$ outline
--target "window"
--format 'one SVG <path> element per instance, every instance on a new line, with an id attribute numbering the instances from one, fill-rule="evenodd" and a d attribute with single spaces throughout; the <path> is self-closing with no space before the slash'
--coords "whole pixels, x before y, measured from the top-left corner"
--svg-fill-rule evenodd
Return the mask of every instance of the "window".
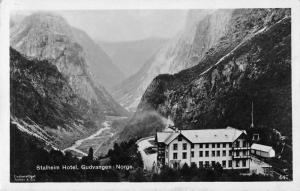
<path id="1" fill-rule="evenodd" d="M 212 157 L 215 157 L 215 151 L 212 151 Z"/>
<path id="2" fill-rule="evenodd" d="M 209 148 L 209 144 L 207 142 L 206 147 L 207 148 Z"/>
<path id="3" fill-rule="evenodd" d="M 182 158 L 185 159 L 187 158 L 187 153 L 185 152 L 182 153 Z"/>
<path id="4" fill-rule="evenodd" d="M 236 163 L 236 167 L 239 167 L 239 160 L 237 160 Z"/>
<path id="5" fill-rule="evenodd" d="M 246 165 L 246 159 L 245 161 L 244 159 L 242 163 L 244 164 L 242 164 L 244 168 Z"/>
<path id="6" fill-rule="evenodd" d="M 173 159 L 177 159 L 177 153 L 173 153 Z"/>
<path id="7" fill-rule="evenodd" d="M 203 151 L 199 151 L 199 157 L 203 157 Z"/>
<path id="8" fill-rule="evenodd" d="M 173 145 L 173 150 L 177 150 L 178 146 L 176 143 L 174 144 Z"/>
<path id="9" fill-rule="evenodd" d="M 236 141 L 235 145 L 237 146 L 235 147 L 239 147 L 239 141 Z"/>
<path id="10" fill-rule="evenodd" d="M 239 153 L 241 152 L 237 151 L 236 152 L 236 156 L 239 156 Z"/>
<path id="11" fill-rule="evenodd" d="M 229 156 L 232 156 L 232 152 L 233 151 L 229 150 Z"/>
<path id="12" fill-rule="evenodd" d="M 253 136 L 252 140 L 257 141 L 259 141 L 260 137 L 259 139 L 259 134 L 253 134 Z"/>
<path id="13" fill-rule="evenodd" d="M 225 167 L 226 167 L 226 160 L 223 160 L 222 162 L 222 166 Z"/>
<path id="14" fill-rule="evenodd" d="M 232 146 L 232 143 L 229 143 L 229 148 L 233 147 Z"/>
<path id="15" fill-rule="evenodd" d="M 203 161 L 199 161 L 199 167 L 203 167 Z"/>
<path id="16" fill-rule="evenodd" d="M 191 149 L 195 148 L 194 147 L 194 144 L 191 144 Z"/>
<path id="17" fill-rule="evenodd" d="M 247 147 L 247 142 L 245 140 L 243 143 L 243 147 Z"/>
<path id="18" fill-rule="evenodd" d="M 209 151 L 205 151 L 205 156 L 208 157 L 209 157 Z"/>
<path id="19" fill-rule="evenodd" d="M 183 150 L 187 150 L 187 143 L 183 143 Z"/>
<path id="20" fill-rule="evenodd" d="M 217 151 L 217 157 L 221 156 L 220 155 L 220 151 Z"/>
<path id="21" fill-rule="evenodd" d="M 220 143 L 217 143 L 217 148 L 220 148 Z"/>
<path id="22" fill-rule="evenodd" d="M 212 146 L 212 148 L 215 148 L 215 143 L 213 143 Z"/>
<path id="23" fill-rule="evenodd" d="M 247 156 L 247 151 L 243 151 L 243 156 Z"/>
<path id="24" fill-rule="evenodd" d="M 223 143 L 223 148 L 226 148 L 226 143 Z"/>
<path id="25" fill-rule="evenodd" d="M 182 141 L 182 137 L 180 136 L 178 136 L 178 141 Z"/>
<path id="26" fill-rule="evenodd" d="M 263 168 L 263 170 L 265 174 L 269 174 L 270 172 L 270 168 Z"/>
<path id="27" fill-rule="evenodd" d="M 203 148 L 203 144 L 201 142 L 199 145 L 200 148 Z"/>
<path id="28" fill-rule="evenodd" d="M 205 167 L 209 167 L 209 161 L 205 161 Z"/>
<path id="29" fill-rule="evenodd" d="M 215 166 L 215 161 L 212 161 L 212 166 Z"/>
<path id="30" fill-rule="evenodd" d="M 194 151 L 191 151 L 191 157 L 194 157 Z"/>
<path id="31" fill-rule="evenodd" d="M 228 162 L 228 167 L 232 167 L 232 161 L 230 159 Z"/>
<path id="32" fill-rule="evenodd" d="M 226 156 L 226 150 L 223 150 L 222 152 L 222 156 Z"/>

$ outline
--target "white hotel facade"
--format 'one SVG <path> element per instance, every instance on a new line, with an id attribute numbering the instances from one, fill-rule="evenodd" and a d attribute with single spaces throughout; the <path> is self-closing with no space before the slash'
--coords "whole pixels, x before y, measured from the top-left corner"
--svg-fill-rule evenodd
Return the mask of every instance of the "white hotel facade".
<path id="1" fill-rule="evenodd" d="M 229 127 L 224 129 L 213 129 L 191 130 L 170 130 L 161 132 L 157 132 L 155 139 L 158 147 L 157 161 L 158 165 L 167 165 L 171 167 L 176 167 L 184 165 L 185 163 L 190 166 L 193 162 L 199 167 L 212 166 L 217 163 L 220 163 L 224 169 L 234 169 L 248 171 L 250 167 L 250 146 L 245 131 L 244 131 Z"/>

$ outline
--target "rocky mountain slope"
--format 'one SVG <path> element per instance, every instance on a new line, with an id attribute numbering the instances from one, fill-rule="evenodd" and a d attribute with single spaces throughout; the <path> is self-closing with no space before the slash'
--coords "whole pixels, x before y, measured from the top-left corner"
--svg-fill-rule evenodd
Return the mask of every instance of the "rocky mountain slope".
<path id="1" fill-rule="evenodd" d="M 117 104 L 107 92 L 104 87 L 100 85 L 98 78 L 92 72 L 99 69 L 103 73 L 107 73 L 107 71 L 101 70 L 111 63 L 100 62 L 102 61 L 109 60 L 106 56 L 105 53 L 101 54 L 101 49 L 94 44 L 84 32 L 76 30 L 69 25 L 64 18 L 50 13 L 35 13 L 24 18 L 21 23 L 14 26 L 11 30 L 10 41 L 13 48 L 28 57 L 40 60 L 47 60 L 52 64 L 56 66 L 59 72 L 67 79 L 68 83 L 74 92 L 80 97 L 87 101 L 89 105 L 97 107 L 106 115 L 122 115 L 127 113 L 118 103 Z"/>
<path id="2" fill-rule="evenodd" d="M 15 49 L 10 49 L 10 98 L 11 120 L 12 128 L 16 128 L 51 146 L 62 148 L 78 138 L 84 136 L 96 130 L 97 127 L 104 118 L 103 112 L 95 105 L 90 105 L 87 100 L 79 97 L 73 90 L 68 81 L 58 70 L 56 66 L 45 60 L 41 61 L 34 59 L 30 60 L 19 53 Z"/>
<path id="3" fill-rule="evenodd" d="M 110 57 L 115 65 L 123 71 L 124 77 L 128 77 L 134 74 L 139 70 L 149 57 L 153 55 L 153 54 L 162 44 L 166 42 L 166 39 L 154 38 L 150 38 L 146 39 L 133 41 L 117 42 L 102 42 L 102 41 L 98 43 Z"/>
<path id="4" fill-rule="evenodd" d="M 122 72 L 119 68 L 111 59 L 101 48 L 101 47 L 94 42 L 85 32 L 81 30 L 76 28 L 72 28 L 73 35 L 76 40 L 82 47 L 85 53 L 85 55 L 86 61 L 89 66 L 91 71 L 93 71 L 93 74 L 96 80 L 102 84 L 106 89 L 112 88 L 112 87 L 120 82 L 124 79 L 126 72 L 127 71 Z"/>
<path id="5" fill-rule="evenodd" d="M 135 74 L 127 79 L 119 85 L 116 86 L 112 94 L 116 100 L 129 110 L 135 110 L 144 92 L 155 76 L 165 73 L 173 74 L 182 70 L 196 65 L 210 48 L 218 42 L 228 29 L 230 23 L 229 22 L 232 16 L 232 10 L 218 10 L 214 11 L 210 10 L 191 10 L 187 15 L 185 25 L 181 32 L 167 42 L 146 61 L 141 69 Z"/>
<path id="6" fill-rule="evenodd" d="M 105 116 L 109 115 L 116 116 L 123 116 L 129 113 L 115 101 L 102 85 L 99 84 L 97 78 L 91 71 L 100 67 L 94 65 L 98 60 L 95 56 L 97 50 L 101 52 L 97 47 L 85 33 L 71 27 L 62 17 L 48 13 L 37 13 L 24 18 L 21 23 L 15 24 L 11 30 L 11 55 L 10 59 L 11 97 L 11 121 L 12 127 L 16 127 L 20 130 L 40 140 L 53 147 L 64 148 L 70 145 L 76 140 L 89 135 L 100 128 Z M 92 48 L 95 48 L 94 52 L 90 52 Z"/>
<path id="7" fill-rule="evenodd" d="M 228 125 L 244 129 L 249 127 L 251 123 L 251 104 L 253 101 L 254 109 L 254 124 L 261 127 L 264 126 L 272 129 L 276 129 L 291 138 L 292 129 L 291 108 L 291 27 L 290 9 L 239 9 L 232 11 L 226 31 L 217 43 L 208 50 L 198 64 L 193 67 L 182 71 L 173 75 L 166 74 L 157 76 L 148 87 L 141 100 L 138 107 L 138 113 L 154 110 L 165 116 L 171 116 L 177 126 L 182 129 L 201 128 L 220 128 Z"/>

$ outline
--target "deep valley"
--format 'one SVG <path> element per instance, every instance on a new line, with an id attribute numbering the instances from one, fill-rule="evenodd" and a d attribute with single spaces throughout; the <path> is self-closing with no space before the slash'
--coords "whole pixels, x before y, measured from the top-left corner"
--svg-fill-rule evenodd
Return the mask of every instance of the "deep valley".
<path id="1" fill-rule="evenodd" d="M 98 181 L 232 181 L 283 180 L 293 180 L 292 157 L 293 140 L 292 123 L 292 112 L 291 9 L 233 9 L 199 10 L 185 10 L 183 24 L 174 35 L 169 38 L 155 36 L 128 42 L 112 42 L 94 39 L 88 29 L 74 27 L 69 20 L 54 12 L 36 12 L 16 21 L 11 21 L 10 30 L 10 94 L 11 172 L 16 173 L 35 173 L 39 175 L 38 181 Z M 157 166 L 157 133 L 172 129 L 177 133 L 183 130 L 218 129 L 233 127 L 244 132 L 249 142 L 263 144 L 274 148 L 276 154 L 273 159 L 264 161 L 272 164 L 278 176 L 260 175 L 245 176 L 235 172 L 223 171 L 222 167 L 203 168 L 185 167 L 177 171 L 168 167 L 161 168 L 161 173 L 154 172 L 153 161 Z M 38 172 L 33 167 L 39 163 L 59 165 L 68 162 L 72 165 L 133 165 L 131 170 L 110 170 L 99 172 L 87 171 L 73 172 L 74 180 L 62 172 Z M 18 159 L 18 152 L 25 160 Z M 143 30 L 136 26 L 138 33 Z M 159 31 L 166 26 L 159 26 Z M 190 176 L 187 172 L 195 173 Z M 151 160 L 145 161 L 148 156 Z"/>

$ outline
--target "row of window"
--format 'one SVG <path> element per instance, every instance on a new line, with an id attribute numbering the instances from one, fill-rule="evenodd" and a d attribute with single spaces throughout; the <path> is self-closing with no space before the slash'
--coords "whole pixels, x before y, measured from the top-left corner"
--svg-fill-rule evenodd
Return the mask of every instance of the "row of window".
<path id="1" fill-rule="evenodd" d="M 242 147 L 240 146 L 244 147 L 247 147 L 247 142 L 246 141 L 236 141 L 235 143 L 235 147 Z M 241 144 L 239 143 L 241 142 Z"/>
<path id="2" fill-rule="evenodd" d="M 211 161 L 211 164 L 210 161 L 199 161 L 199 167 L 203 167 L 211 165 L 212 166 L 217 165 L 215 164 L 219 162 L 217 161 Z M 222 162 L 222 167 L 225 168 L 226 168 L 226 164 L 227 162 L 228 161 L 224 160 Z M 228 167 L 232 167 L 232 162 L 230 159 L 228 162 Z"/>
<path id="3" fill-rule="evenodd" d="M 187 158 L 187 154 L 188 153 L 184 152 L 182 154 L 182 159 L 186 159 Z M 178 159 L 178 154 L 177 153 L 173 153 L 173 159 Z"/>
<path id="4" fill-rule="evenodd" d="M 212 143 L 211 146 L 211 148 L 226 148 L 226 143 Z M 199 148 L 210 148 L 208 143 L 200 143 L 199 146 Z M 173 145 L 173 150 L 178 150 L 178 145 L 179 144 L 175 143 Z M 182 146 L 182 148 L 183 150 L 187 150 L 187 143 L 183 143 Z M 240 143 L 238 140 L 235 144 L 235 147 L 240 147 Z M 247 145 L 246 141 L 243 142 L 243 147 L 246 147 Z M 232 143 L 227 143 L 229 144 L 229 148 L 233 147 L 232 146 Z M 194 144 L 191 144 L 191 149 L 195 148 L 194 147 Z M 222 146 L 224 147 L 221 147 Z"/>
<path id="5" fill-rule="evenodd" d="M 209 151 L 205 151 L 205 157 L 220 157 L 221 155 L 221 151 L 217 150 L 219 151 L 211 151 L 211 156 L 209 155 Z M 240 156 L 240 152 L 241 154 L 242 152 L 243 156 L 247 156 L 248 152 L 246 151 L 236 151 L 236 155 L 234 156 Z M 226 150 L 223 150 L 222 153 L 222 157 L 226 157 L 227 155 Z M 187 153 L 185 152 L 182 153 L 182 158 L 185 159 L 187 158 Z M 203 157 L 204 152 L 203 151 L 199 151 L 199 157 Z M 173 153 L 173 159 L 177 159 L 177 153 Z M 228 152 L 228 156 L 232 156 L 232 152 L 230 149 Z M 191 155 L 192 159 L 194 156 L 195 158 L 194 151 L 191 151 Z"/>
<path id="6" fill-rule="evenodd" d="M 211 149 L 212 148 L 226 148 L 227 143 L 211 143 Z M 199 146 L 199 148 L 210 148 L 209 146 L 210 144 L 208 143 L 200 143 Z M 178 145 L 179 144 L 175 143 L 173 145 L 173 150 L 177 150 L 178 149 Z M 182 146 L 183 150 L 187 150 L 187 143 L 183 143 Z M 228 143 L 230 149 L 232 147 L 232 143 Z M 195 144 L 191 144 L 191 149 L 193 149 Z"/>
<path id="7" fill-rule="evenodd" d="M 179 144 L 175 143 L 173 145 L 173 150 L 178 150 L 178 145 Z M 187 150 L 187 143 L 183 143 L 182 145 L 182 149 L 185 150 Z"/>
<path id="8" fill-rule="evenodd" d="M 236 155 L 234 156 L 240 156 L 241 153 L 241 156 L 245 156 L 249 155 L 249 152 L 245 151 L 236 151 L 235 153 Z"/>
<path id="9" fill-rule="evenodd" d="M 221 153 L 221 151 L 211 151 L 211 157 L 220 157 Z M 187 155 L 186 151 L 185 153 L 184 151 L 182 154 L 182 159 L 186 159 Z M 177 153 L 173 153 L 173 159 L 177 159 L 178 157 Z M 209 155 L 209 151 L 205 151 L 205 157 L 210 157 Z M 199 151 L 199 157 L 203 157 L 203 151 Z M 223 150 L 222 152 L 222 156 L 226 156 L 226 150 Z M 191 151 L 191 155 L 192 159 L 194 156 L 195 158 L 194 151 Z M 229 149 L 228 156 L 231 156 L 232 155 L 232 151 L 230 150 Z"/>
<path id="10" fill-rule="evenodd" d="M 210 166 L 214 166 L 218 161 L 199 161 L 199 167 L 204 167 L 204 165 L 207 166 L 212 165 Z M 222 167 L 226 168 L 227 162 L 226 160 L 223 160 L 222 163 Z M 246 162 L 247 162 L 246 160 L 242 160 L 242 167 L 246 167 Z M 228 161 L 228 167 L 232 167 L 232 160 L 228 160 Z M 240 167 L 240 162 L 238 161 L 237 160 L 235 166 L 238 167 Z"/>
<path id="11" fill-rule="evenodd" d="M 211 155 L 209 155 L 209 151 L 204 151 L 206 152 L 202 151 L 199 151 L 199 157 L 203 157 L 204 156 L 203 154 L 205 153 L 205 157 L 211 157 L 209 156 L 214 157 L 220 157 L 221 155 L 221 151 L 219 150 L 217 151 L 211 151 Z M 227 156 L 226 154 L 226 150 L 223 150 L 222 152 L 222 156 Z M 228 152 L 228 156 L 232 156 L 232 152 L 230 149 Z M 191 153 L 192 157 L 194 156 L 193 151 Z"/>

